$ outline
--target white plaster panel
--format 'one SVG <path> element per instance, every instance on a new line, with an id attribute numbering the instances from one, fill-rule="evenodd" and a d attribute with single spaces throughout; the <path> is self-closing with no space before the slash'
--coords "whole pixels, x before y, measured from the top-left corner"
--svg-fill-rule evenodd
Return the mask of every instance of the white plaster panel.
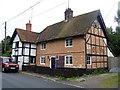
<path id="1" fill-rule="evenodd" d="M 30 44 L 28 43 L 24 43 L 24 47 L 30 47 Z"/>
<path id="2" fill-rule="evenodd" d="M 20 41 L 18 34 L 17 33 L 13 41 L 14 42 Z"/>
<path id="3" fill-rule="evenodd" d="M 107 49 L 108 53 L 108 57 L 114 57 L 114 56 L 110 50 L 109 49 L 108 47 Z"/>
<path id="4" fill-rule="evenodd" d="M 19 43 L 19 47 L 22 47 L 22 43 L 20 41 Z"/>
<path id="5" fill-rule="evenodd" d="M 35 44 L 31 44 L 31 48 L 36 48 L 36 45 Z"/>
<path id="6" fill-rule="evenodd" d="M 36 56 L 36 49 L 31 49 L 31 54 L 29 55 L 33 56 Z"/>
<path id="7" fill-rule="evenodd" d="M 12 51 L 12 56 L 15 55 L 15 52 L 13 48 Z"/>
<path id="8" fill-rule="evenodd" d="M 12 48 L 15 48 L 15 43 L 13 43 L 12 46 Z"/>
<path id="9" fill-rule="evenodd" d="M 29 63 L 29 57 L 25 56 L 24 57 L 24 63 Z"/>
<path id="10" fill-rule="evenodd" d="M 22 55 L 22 48 L 19 48 L 18 53 L 20 55 Z"/>
<path id="11" fill-rule="evenodd" d="M 25 48 L 25 52 L 24 53 L 25 55 L 29 55 L 29 48 Z"/>

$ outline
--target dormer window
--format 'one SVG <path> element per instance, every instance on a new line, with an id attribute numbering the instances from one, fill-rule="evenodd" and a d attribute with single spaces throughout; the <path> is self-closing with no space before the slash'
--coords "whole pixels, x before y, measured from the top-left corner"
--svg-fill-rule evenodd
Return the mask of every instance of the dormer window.
<path id="1" fill-rule="evenodd" d="M 72 47 L 72 38 L 68 38 L 66 39 L 65 40 L 65 47 Z"/>
<path id="2" fill-rule="evenodd" d="M 45 50 L 46 48 L 46 43 L 44 42 L 42 43 L 41 44 L 41 50 Z"/>
<path id="3" fill-rule="evenodd" d="M 99 22 L 96 20 L 95 20 L 92 25 L 94 26 L 92 27 L 99 28 Z"/>

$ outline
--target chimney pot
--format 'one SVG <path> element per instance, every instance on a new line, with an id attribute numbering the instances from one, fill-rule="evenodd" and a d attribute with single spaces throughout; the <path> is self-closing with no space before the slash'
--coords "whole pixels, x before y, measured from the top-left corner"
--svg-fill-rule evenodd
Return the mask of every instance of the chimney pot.
<path id="1" fill-rule="evenodd" d="M 26 29 L 27 31 L 31 31 L 32 29 L 32 24 L 31 24 L 29 19 L 29 23 L 26 24 Z"/>
<path id="2" fill-rule="evenodd" d="M 73 11 L 69 8 L 67 9 L 66 10 L 64 13 L 65 15 L 65 21 L 69 21 L 73 16 Z"/>

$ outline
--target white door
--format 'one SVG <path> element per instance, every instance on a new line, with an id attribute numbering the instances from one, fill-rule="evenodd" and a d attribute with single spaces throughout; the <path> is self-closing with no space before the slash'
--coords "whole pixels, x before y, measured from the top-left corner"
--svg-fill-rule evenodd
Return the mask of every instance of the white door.
<path id="1" fill-rule="evenodd" d="M 20 57 L 18 58 L 19 70 L 22 70 L 23 61 L 23 57 Z"/>

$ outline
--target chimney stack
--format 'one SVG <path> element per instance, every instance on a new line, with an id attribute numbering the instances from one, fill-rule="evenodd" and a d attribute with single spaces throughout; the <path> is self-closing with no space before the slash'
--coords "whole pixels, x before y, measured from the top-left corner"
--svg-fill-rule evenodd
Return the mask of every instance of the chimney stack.
<path id="1" fill-rule="evenodd" d="M 64 13 L 65 15 L 65 21 L 69 21 L 73 16 L 73 11 L 69 8 L 67 9 L 66 10 Z"/>
<path id="2" fill-rule="evenodd" d="M 32 29 L 32 25 L 29 20 L 29 23 L 26 24 L 26 29 L 27 31 L 31 31 Z"/>

